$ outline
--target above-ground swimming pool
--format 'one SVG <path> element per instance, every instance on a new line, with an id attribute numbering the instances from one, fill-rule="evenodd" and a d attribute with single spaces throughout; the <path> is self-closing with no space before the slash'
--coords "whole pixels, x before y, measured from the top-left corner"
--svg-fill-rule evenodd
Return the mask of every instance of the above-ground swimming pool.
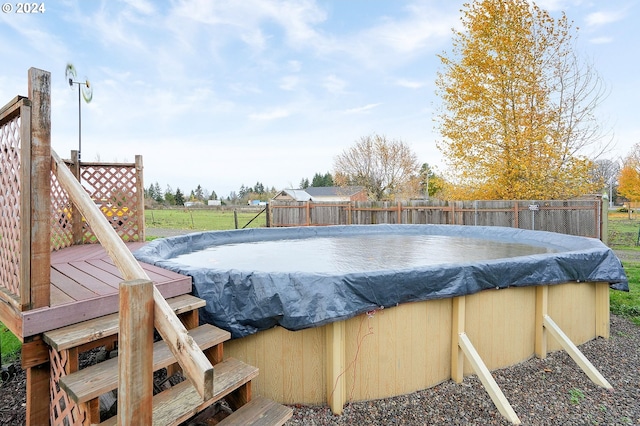
<path id="1" fill-rule="evenodd" d="M 597 239 L 510 228 L 443 225 L 363 225 L 293 228 L 270 228 L 207 232 L 155 240 L 135 253 L 139 260 L 192 276 L 194 294 L 206 300 L 206 307 L 200 310 L 200 319 L 230 331 L 235 340 L 225 343 L 225 353 L 261 368 L 255 391 L 283 403 L 330 403 L 337 413 L 346 400 L 367 400 L 401 394 L 433 386 L 451 377 L 452 339 L 456 340 L 452 317 L 461 315 L 454 301 L 466 298 L 463 326 L 490 370 L 518 363 L 533 356 L 541 305 L 576 345 L 600 336 L 608 337 L 608 287 L 628 291 L 627 279 L 619 261 L 611 250 Z M 550 341 L 549 350 L 560 349 L 557 343 Z M 469 374 L 472 368 L 465 362 L 464 373 Z"/>
<path id="2" fill-rule="evenodd" d="M 445 298 L 476 293 L 480 290 L 567 282 L 606 281 L 621 289 L 626 288 L 626 278 L 614 253 L 598 240 L 545 232 L 496 227 L 477 227 L 434 225 L 368 225 L 291 228 L 268 228 L 197 233 L 153 241 L 135 254 L 138 259 L 193 277 L 194 295 L 207 300 L 207 307 L 201 315 L 204 320 L 232 332 L 232 337 L 241 337 L 278 325 L 295 330 L 321 325 L 372 310 L 414 301 Z"/>

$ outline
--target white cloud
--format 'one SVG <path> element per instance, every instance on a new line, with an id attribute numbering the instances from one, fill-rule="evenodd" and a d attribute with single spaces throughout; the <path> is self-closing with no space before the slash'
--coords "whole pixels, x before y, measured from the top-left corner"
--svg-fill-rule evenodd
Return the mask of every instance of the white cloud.
<path id="1" fill-rule="evenodd" d="M 302 64 L 300 61 L 296 60 L 291 60 L 289 61 L 288 62 L 289 70 L 290 72 L 294 72 L 296 73 L 301 71 L 302 69 Z"/>
<path id="2" fill-rule="evenodd" d="M 623 12 L 619 11 L 615 12 L 611 11 L 600 11 L 589 14 L 585 19 L 586 24 L 590 27 L 594 27 L 601 26 L 613 23 L 618 21 L 624 19 L 625 15 Z"/>
<path id="3" fill-rule="evenodd" d="M 293 76 L 289 75 L 291 76 L 285 76 L 280 79 L 280 83 L 279 87 L 283 90 L 287 91 L 291 91 L 295 90 L 298 86 L 300 82 L 300 78 L 297 76 Z"/>
<path id="4" fill-rule="evenodd" d="M 374 103 L 372 104 L 368 104 L 363 106 L 345 110 L 344 112 L 347 114 L 352 114 L 369 112 L 371 110 L 381 105 L 381 103 Z"/>
<path id="5" fill-rule="evenodd" d="M 135 9 L 136 11 L 145 15 L 151 15 L 155 14 L 155 9 L 154 4 L 146 0 L 121 0 L 124 2 L 131 8 Z"/>
<path id="6" fill-rule="evenodd" d="M 597 37 L 589 39 L 589 42 L 593 44 L 608 44 L 613 42 L 614 41 L 613 37 L 603 36 L 601 37 Z"/>
<path id="7" fill-rule="evenodd" d="M 275 120 L 287 117 L 290 115 L 290 112 L 285 109 L 281 108 L 276 108 L 271 110 L 259 113 L 249 114 L 249 118 L 253 120 L 264 121 L 268 121 Z"/>
<path id="8" fill-rule="evenodd" d="M 330 93 L 337 94 L 343 93 L 347 84 L 346 82 L 335 75 L 330 75 L 324 78 L 323 85 Z"/>
<path id="9" fill-rule="evenodd" d="M 427 84 L 419 81 L 415 81 L 403 79 L 399 79 L 397 80 L 396 80 L 395 84 L 399 86 L 411 89 L 418 89 L 423 87 Z"/>

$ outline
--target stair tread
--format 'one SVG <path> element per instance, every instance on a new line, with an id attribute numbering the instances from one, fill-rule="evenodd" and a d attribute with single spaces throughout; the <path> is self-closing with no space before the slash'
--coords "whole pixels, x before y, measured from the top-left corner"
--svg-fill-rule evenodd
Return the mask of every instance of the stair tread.
<path id="1" fill-rule="evenodd" d="M 59 384 L 73 400 L 79 403 L 86 402 L 118 387 L 118 359 L 114 358 L 88 367 L 60 378 Z M 209 324 L 205 324 L 188 331 L 190 335 L 201 349 L 207 349 L 230 339 L 230 333 Z M 153 355 L 153 372 L 166 367 L 174 363 L 175 359 L 168 346 L 164 341 L 154 342 Z"/>
<path id="2" fill-rule="evenodd" d="M 188 380 L 182 382 L 158 394 L 153 397 L 153 425 L 178 425 L 253 379 L 258 376 L 258 368 L 251 366 L 233 358 L 228 358 L 214 366 L 214 397 L 205 402 Z M 117 415 L 99 425 L 117 425 Z"/>
<path id="3" fill-rule="evenodd" d="M 293 411 L 292 409 L 269 399 L 258 396 L 247 403 L 218 423 L 218 426 L 230 426 L 234 425 L 253 426 L 270 426 L 283 425 L 286 421 L 292 417 Z"/>
<path id="4" fill-rule="evenodd" d="M 79 346 L 106 337 L 117 334 L 119 326 L 118 319 L 118 312 L 108 315 L 50 331 L 44 333 L 44 341 L 50 346 L 59 351 Z M 189 294 L 185 294 L 167 299 L 168 304 L 177 315 L 197 309 L 206 305 L 206 301 Z"/>

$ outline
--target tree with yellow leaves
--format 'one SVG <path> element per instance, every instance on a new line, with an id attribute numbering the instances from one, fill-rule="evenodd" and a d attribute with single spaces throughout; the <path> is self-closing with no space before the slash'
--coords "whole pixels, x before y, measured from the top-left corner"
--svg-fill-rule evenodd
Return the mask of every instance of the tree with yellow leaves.
<path id="1" fill-rule="evenodd" d="M 597 145 L 603 138 L 593 111 L 605 96 L 602 81 L 592 67 L 580 61 L 572 49 L 572 25 L 564 14 L 557 20 L 528 0 L 481 0 L 465 5 L 462 18 L 464 31 L 454 31 L 452 55 L 443 53 L 440 57 L 443 68 L 438 74 L 436 86 L 443 103 L 436 117 L 436 125 L 444 139 L 437 144 L 448 164 L 451 175 L 448 180 L 454 185 L 446 190 L 451 197 L 462 199 L 547 199 L 568 198 L 597 190 L 588 177 L 592 162 L 585 156 L 585 148 Z"/>
<path id="2" fill-rule="evenodd" d="M 632 202 L 640 202 L 640 144 L 636 144 L 624 160 L 622 169 L 620 170 L 619 179 L 618 193 Z"/>

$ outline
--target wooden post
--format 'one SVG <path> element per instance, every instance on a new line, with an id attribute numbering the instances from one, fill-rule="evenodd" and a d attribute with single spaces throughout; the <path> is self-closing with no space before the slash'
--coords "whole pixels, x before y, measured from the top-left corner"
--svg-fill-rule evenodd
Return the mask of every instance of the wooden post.
<path id="1" fill-rule="evenodd" d="M 239 226 L 238 221 L 237 210 L 234 209 L 233 214 L 234 212 L 234 221 L 235 229 L 238 229 Z"/>
<path id="2" fill-rule="evenodd" d="M 597 282 L 595 285 L 595 304 L 596 336 L 608 339 L 610 336 L 610 295 L 609 284 L 605 282 Z"/>
<path id="3" fill-rule="evenodd" d="M 402 224 L 402 205 L 400 201 L 398 201 L 397 204 L 397 224 Z"/>
<path id="4" fill-rule="evenodd" d="M 310 205 L 310 201 L 307 201 L 306 204 L 306 226 L 311 226 L 311 218 Z"/>
<path id="5" fill-rule="evenodd" d="M 326 325 L 326 350 L 327 368 L 326 366 L 327 400 L 329 405 L 333 413 L 338 415 L 342 413 L 344 404 L 346 401 L 346 381 L 344 375 L 346 367 L 345 356 L 345 321 L 337 321 Z"/>
<path id="6" fill-rule="evenodd" d="M 271 203 L 267 203 L 266 210 L 265 208 L 266 220 L 266 226 L 267 228 L 271 227 Z"/>
<path id="7" fill-rule="evenodd" d="M 145 228 L 145 216 L 144 193 L 143 168 L 143 159 L 141 155 L 135 155 L 136 181 L 136 192 L 137 198 L 136 209 L 139 241 L 144 242 L 146 237 Z"/>
<path id="8" fill-rule="evenodd" d="M 154 313 L 153 284 L 148 280 L 133 280 L 120 283 L 119 322 L 120 326 L 119 337 L 119 351 L 118 364 L 119 368 L 118 403 L 118 424 L 122 426 L 135 425 L 152 425 L 153 391 L 153 328 Z"/>
<path id="9" fill-rule="evenodd" d="M 47 363 L 28 368 L 26 372 L 26 425 L 30 426 L 32 425 L 36 426 L 38 425 L 49 424 L 50 416 L 50 397 L 49 393 L 50 383 L 50 372 L 49 363 Z"/>
<path id="10" fill-rule="evenodd" d="M 603 243 L 608 245 L 608 203 L 602 196 L 599 199 L 595 201 L 595 218 L 596 226 L 600 225 L 599 226 L 599 236 L 597 232 L 596 237 L 600 239 Z M 600 220 L 598 220 L 598 202 L 601 204 L 600 209 Z"/>
<path id="11" fill-rule="evenodd" d="M 30 114 L 21 117 L 21 131 L 22 145 L 28 144 L 29 148 L 24 150 L 23 154 L 29 154 L 29 158 L 22 157 L 22 170 L 30 175 L 30 180 L 22 179 L 22 188 L 31 198 L 21 203 L 21 207 L 28 206 L 27 210 L 22 211 L 21 222 L 29 228 L 21 233 L 29 245 L 30 260 L 22 266 L 30 269 L 28 273 L 22 274 L 22 279 L 27 274 L 29 281 L 21 283 L 21 302 L 22 306 L 31 309 L 48 306 L 50 302 L 50 217 L 51 201 L 50 197 L 51 153 L 50 143 L 51 135 L 51 110 L 50 98 L 51 88 L 51 73 L 31 67 L 28 72 L 28 97 L 31 102 Z M 49 385 L 49 362 L 27 369 L 26 390 L 26 425 L 49 424 L 49 408 L 50 403 Z M 25 134 L 29 128 L 29 136 Z"/>
<path id="12" fill-rule="evenodd" d="M 514 201 L 514 223 L 513 227 L 516 228 L 520 227 L 519 226 L 519 208 L 518 201 Z"/>
<path id="13" fill-rule="evenodd" d="M 465 296 L 453 297 L 452 316 L 451 343 L 451 379 L 457 383 L 461 383 L 463 381 L 464 373 L 464 354 L 459 345 L 459 335 L 465 332 Z"/>
<path id="14" fill-rule="evenodd" d="M 75 205 L 74 205 L 72 209 L 71 217 L 72 233 L 73 245 L 79 245 L 83 243 L 82 218 L 81 214 Z M 81 182 L 81 168 L 78 156 L 78 150 L 71 150 L 71 157 L 72 165 L 71 170 L 74 175 L 79 182 Z M 66 215 L 66 212 L 62 213 Z"/>
<path id="15" fill-rule="evenodd" d="M 51 86 L 51 73 L 34 68 L 30 68 L 28 72 L 28 96 L 32 103 L 31 116 L 31 213 L 30 221 L 31 229 L 31 286 L 30 309 L 48 306 L 50 302 L 50 269 L 51 233 L 50 229 L 51 203 L 50 191 L 51 171 L 51 104 L 50 100 Z M 26 216 L 24 220 L 29 221 Z"/>
<path id="16" fill-rule="evenodd" d="M 547 315 L 548 307 L 548 286 L 536 286 L 535 315 L 535 333 L 534 352 L 536 356 L 541 359 L 545 359 L 547 355 L 547 333 L 544 324 L 544 316 Z"/>

